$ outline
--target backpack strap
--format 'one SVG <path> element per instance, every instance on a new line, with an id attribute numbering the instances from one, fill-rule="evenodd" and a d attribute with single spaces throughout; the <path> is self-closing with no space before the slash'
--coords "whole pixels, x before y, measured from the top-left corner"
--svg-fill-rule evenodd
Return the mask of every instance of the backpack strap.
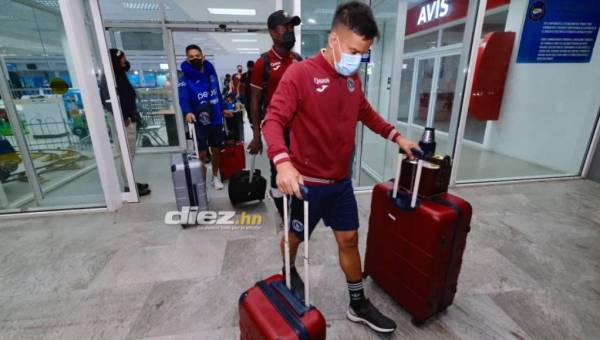
<path id="1" fill-rule="evenodd" d="M 266 90 L 268 86 L 268 82 L 270 75 L 270 63 L 268 55 L 269 53 L 268 51 L 260 55 L 263 61 L 263 91 L 267 91 Z"/>

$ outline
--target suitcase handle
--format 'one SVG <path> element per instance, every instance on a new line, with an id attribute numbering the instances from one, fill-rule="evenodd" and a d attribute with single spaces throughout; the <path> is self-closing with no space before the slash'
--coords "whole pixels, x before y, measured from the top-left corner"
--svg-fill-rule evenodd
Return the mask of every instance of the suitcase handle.
<path id="1" fill-rule="evenodd" d="M 304 301 L 306 306 L 310 308 L 310 281 L 309 258 L 309 220 L 308 215 L 309 211 L 308 206 L 308 201 L 303 199 L 304 219 L 304 254 L 303 258 L 304 260 L 305 292 Z M 290 227 L 289 214 L 289 207 L 288 202 L 291 203 L 291 199 L 286 195 L 283 196 L 284 202 L 283 206 L 284 214 L 284 251 L 286 287 L 291 290 L 290 265 L 289 232 Z M 300 187 L 303 197 L 307 198 L 307 188 L 302 185 Z"/>
<path id="2" fill-rule="evenodd" d="M 416 207 L 417 199 L 422 171 L 424 160 L 424 153 L 418 149 L 414 148 L 410 150 L 418 160 L 417 165 L 417 169 L 413 186 L 411 198 L 410 203 L 410 208 L 413 209 Z M 398 196 L 398 190 L 400 178 L 402 167 L 403 162 L 406 157 L 405 151 L 400 148 L 399 153 L 394 181 L 392 197 L 393 200 L 397 200 Z"/>
<path id="3" fill-rule="evenodd" d="M 256 154 L 254 155 L 252 155 L 251 168 L 250 167 L 249 183 L 252 183 L 255 167 L 256 159 Z"/>
<path id="4" fill-rule="evenodd" d="M 199 154 L 197 138 L 195 129 L 195 125 L 192 123 L 188 123 L 188 128 L 189 132 L 192 137 L 193 143 L 194 152 L 195 152 L 197 158 L 200 159 Z"/>

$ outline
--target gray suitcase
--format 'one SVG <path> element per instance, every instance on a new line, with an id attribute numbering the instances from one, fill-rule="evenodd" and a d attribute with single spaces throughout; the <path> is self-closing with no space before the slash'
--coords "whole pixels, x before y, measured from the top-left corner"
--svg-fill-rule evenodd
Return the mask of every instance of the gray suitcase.
<path id="1" fill-rule="evenodd" d="M 176 154 L 171 157 L 171 169 L 176 202 L 178 210 L 183 212 L 185 207 L 191 211 L 205 211 L 208 207 L 208 201 L 206 183 L 206 168 L 202 163 L 198 156 L 197 143 L 193 124 L 189 124 L 189 130 L 193 141 L 195 154 L 186 153 Z M 182 227 L 186 228 L 190 226 L 196 225 L 195 221 L 187 221 L 190 223 L 182 223 Z M 190 213 L 189 216 L 196 216 L 198 213 Z"/>

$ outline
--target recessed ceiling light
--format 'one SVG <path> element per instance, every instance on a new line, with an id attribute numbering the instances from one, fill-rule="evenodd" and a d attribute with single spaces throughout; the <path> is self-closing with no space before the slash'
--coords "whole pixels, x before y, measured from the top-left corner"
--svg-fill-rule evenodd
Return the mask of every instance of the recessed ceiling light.
<path id="1" fill-rule="evenodd" d="M 159 64 L 160 69 L 163 70 L 167 70 L 169 69 L 169 65 L 164 63 L 160 63 L 162 64 Z"/>
<path id="2" fill-rule="evenodd" d="M 309 24 L 315 24 L 318 22 L 313 18 L 308 18 L 308 20 L 307 20 Z"/>
<path id="3" fill-rule="evenodd" d="M 256 11 L 255 9 L 233 8 L 208 8 L 209 13 L 219 15 L 239 15 L 254 16 L 256 15 Z"/>
<path id="4" fill-rule="evenodd" d="M 255 39 L 232 39 L 232 42 L 251 42 L 255 43 L 259 41 Z"/>

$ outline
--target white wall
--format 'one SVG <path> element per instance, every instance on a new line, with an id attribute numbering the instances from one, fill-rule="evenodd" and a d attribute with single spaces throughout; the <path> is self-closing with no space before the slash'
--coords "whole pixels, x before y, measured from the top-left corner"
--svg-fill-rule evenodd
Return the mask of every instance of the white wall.
<path id="1" fill-rule="evenodd" d="M 584 158 L 600 103 L 600 39 L 597 40 L 591 62 L 583 64 L 516 64 L 521 34 L 527 7 L 527 0 L 512 1 L 509 10 L 506 27 L 506 31 L 515 31 L 517 35 L 505 89 L 499 121 L 489 123 L 486 139 L 486 147 L 496 152 L 525 160 L 570 174 L 577 174 Z"/>

